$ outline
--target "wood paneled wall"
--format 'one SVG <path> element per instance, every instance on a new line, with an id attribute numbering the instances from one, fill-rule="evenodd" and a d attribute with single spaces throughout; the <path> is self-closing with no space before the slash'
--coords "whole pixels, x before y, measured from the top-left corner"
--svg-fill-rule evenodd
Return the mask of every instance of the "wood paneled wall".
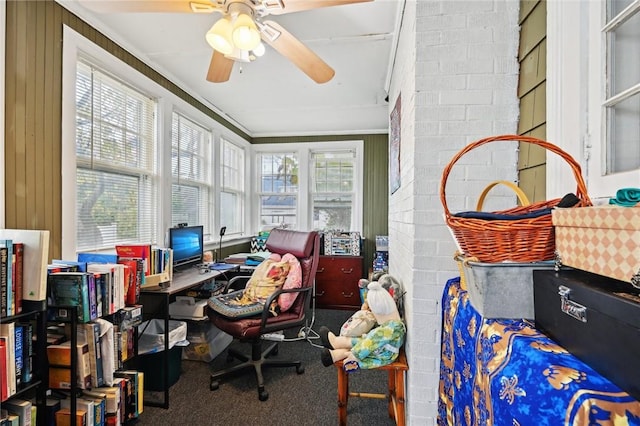
<path id="1" fill-rule="evenodd" d="M 245 133 L 208 108 L 85 22 L 52 0 L 6 0 L 5 122 L 5 198 L 6 203 L 5 224 L 7 228 L 46 229 L 51 232 L 50 258 L 61 257 L 62 219 L 61 165 L 62 67 L 63 25 L 67 25 L 214 119 L 252 143 L 273 142 L 272 138 L 253 140 Z M 388 176 L 387 171 L 387 135 L 351 135 L 330 138 L 336 140 L 365 139 L 365 201 L 364 234 L 366 238 L 365 254 L 368 263 L 373 257 L 373 237 L 387 233 Z M 327 136 L 315 138 L 311 137 L 294 138 L 298 141 L 328 140 Z"/>
<path id="2" fill-rule="evenodd" d="M 519 134 L 527 135 L 546 140 L 546 1 L 538 0 L 521 0 L 519 21 L 521 26 L 519 55 L 520 69 L 518 96 L 520 100 L 520 119 L 518 129 Z M 546 149 L 530 144 L 520 144 L 518 167 L 519 175 L 519 185 L 527 195 L 532 202 L 546 200 Z"/>

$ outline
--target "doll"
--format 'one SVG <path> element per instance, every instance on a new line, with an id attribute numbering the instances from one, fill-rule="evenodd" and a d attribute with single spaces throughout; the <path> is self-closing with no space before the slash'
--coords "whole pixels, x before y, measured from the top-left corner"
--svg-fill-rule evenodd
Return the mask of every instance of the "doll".
<path id="1" fill-rule="evenodd" d="M 366 301 L 369 308 L 374 315 L 378 325 L 362 336 L 358 337 L 337 336 L 324 326 L 320 328 L 319 333 L 324 347 L 321 353 L 321 360 L 324 366 L 329 366 L 340 360 L 344 360 L 343 368 L 349 372 L 360 369 L 369 369 L 391 364 L 397 357 L 400 349 L 404 342 L 406 327 L 400 316 L 396 303 L 390 293 L 383 288 L 380 283 L 375 281 L 368 284 Z"/>

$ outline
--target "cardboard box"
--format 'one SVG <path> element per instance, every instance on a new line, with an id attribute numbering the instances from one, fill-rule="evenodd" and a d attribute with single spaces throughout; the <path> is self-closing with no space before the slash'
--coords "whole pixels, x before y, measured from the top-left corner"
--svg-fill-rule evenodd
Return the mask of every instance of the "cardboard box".
<path id="1" fill-rule="evenodd" d="M 602 206 L 563 209 L 557 208 L 552 211 L 552 221 L 555 228 L 555 236 L 557 256 L 561 264 L 630 283 L 640 288 L 640 207 Z"/>
<path id="2" fill-rule="evenodd" d="M 169 305 L 169 313 L 171 318 L 199 320 L 203 319 L 207 317 L 206 311 L 207 307 L 207 299 L 195 299 L 194 297 L 184 296 L 177 296 L 175 301 Z"/>

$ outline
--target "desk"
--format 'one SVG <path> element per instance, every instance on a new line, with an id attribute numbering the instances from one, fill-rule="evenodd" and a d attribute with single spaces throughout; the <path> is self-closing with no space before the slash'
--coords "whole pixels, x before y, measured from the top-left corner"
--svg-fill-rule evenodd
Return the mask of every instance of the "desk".
<path id="1" fill-rule="evenodd" d="M 530 321 L 522 320 L 484 319 L 472 306 L 467 292 L 461 288 L 459 278 L 447 281 L 443 295 L 443 322 L 438 415 L 438 425 L 574 425 L 640 425 L 640 403 L 537 330 Z"/>
<path id="2" fill-rule="evenodd" d="M 163 368 L 165 373 L 163 391 L 164 397 L 161 402 L 154 400 L 145 400 L 144 405 L 160 407 L 169 409 L 169 338 L 168 334 L 169 330 L 169 305 L 175 297 L 178 294 L 196 286 L 219 277 L 224 276 L 224 271 L 212 271 L 201 273 L 198 268 L 191 268 L 187 270 L 174 272 L 173 277 L 168 287 L 157 290 L 141 289 L 140 302 L 143 306 L 143 312 L 145 319 L 156 318 L 164 319 L 164 328 L 165 334 L 164 339 L 165 349 L 164 347 Z"/>

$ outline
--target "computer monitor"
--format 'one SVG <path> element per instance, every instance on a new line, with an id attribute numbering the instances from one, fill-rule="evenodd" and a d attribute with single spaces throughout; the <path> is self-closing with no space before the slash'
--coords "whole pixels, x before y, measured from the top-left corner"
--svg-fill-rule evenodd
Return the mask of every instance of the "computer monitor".
<path id="1" fill-rule="evenodd" d="M 169 229 L 168 240 L 168 245 L 173 251 L 173 267 L 176 269 L 197 263 L 201 263 L 203 254 L 203 225 L 196 226 L 182 226 Z"/>

